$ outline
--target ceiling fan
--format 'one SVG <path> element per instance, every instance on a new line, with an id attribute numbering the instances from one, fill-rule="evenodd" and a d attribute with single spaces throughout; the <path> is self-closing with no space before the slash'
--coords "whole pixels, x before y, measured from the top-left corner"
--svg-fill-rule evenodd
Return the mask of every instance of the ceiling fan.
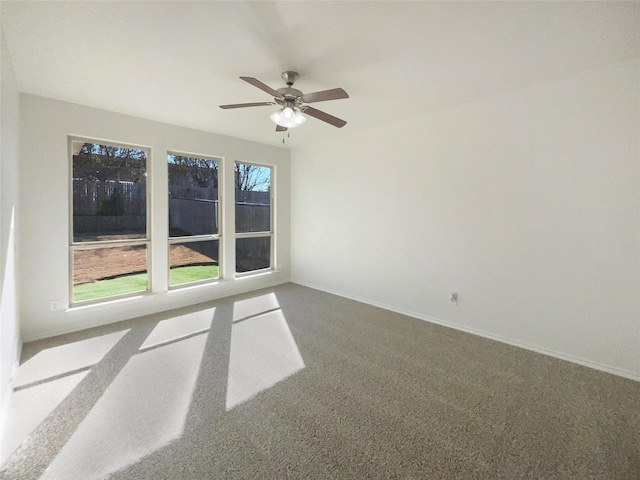
<path id="1" fill-rule="evenodd" d="M 309 115 L 339 128 L 343 127 L 348 122 L 307 105 L 313 103 L 350 97 L 342 88 L 338 88 L 306 94 L 292 87 L 299 74 L 293 71 L 284 71 L 281 76 L 288 86 L 275 90 L 255 78 L 242 76 L 238 77 L 273 96 L 274 102 L 259 102 L 238 104 L 220 105 L 221 109 L 227 109 L 274 105 L 279 104 L 282 108 L 270 116 L 276 125 L 276 132 L 283 132 L 300 125 L 307 120 L 301 113 Z"/>

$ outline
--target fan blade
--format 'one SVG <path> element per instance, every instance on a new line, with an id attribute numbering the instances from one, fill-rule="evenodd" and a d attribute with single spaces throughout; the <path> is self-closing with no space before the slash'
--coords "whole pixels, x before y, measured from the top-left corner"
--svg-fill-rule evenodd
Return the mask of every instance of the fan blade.
<path id="1" fill-rule="evenodd" d="M 289 130 L 287 129 L 289 128 L 278 125 L 277 124 L 275 132 L 283 132 Z"/>
<path id="2" fill-rule="evenodd" d="M 347 122 L 343 120 L 312 107 L 307 107 L 303 109 L 304 113 L 314 117 L 318 119 L 328 123 L 336 127 L 340 128 L 347 124 Z"/>
<path id="3" fill-rule="evenodd" d="M 266 106 L 275 105 L 275 102 L 258 102 L 256 103 L 248 103 L 238 104 L 220 105 L 220 108 L 225 109 L 242 108 L 247 107 Z"/>
<path id="4" fill-rule="evenodd" d="M 301 95 L 300 99 L 305 103 L 312 103 L 338 99 L 349 98 L 349 94 L 341 88 L 336 88 L 334 89 L 328 90 Z"/>
<path id="5" fill-rule="evenodd" d="M 254 78 L 250 77 L 238 77 L 241 79 L 253 85 L 271 95 L 275 98 L 283 98 L 281 94 L 275 90 L 265 84 Z"/>

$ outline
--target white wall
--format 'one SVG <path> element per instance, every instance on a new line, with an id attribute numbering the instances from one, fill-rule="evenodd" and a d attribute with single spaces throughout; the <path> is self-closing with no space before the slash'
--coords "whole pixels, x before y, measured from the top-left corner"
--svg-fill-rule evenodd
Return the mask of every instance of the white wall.
<path id="1" fill-rule="evenodd" d="M 0 32 L 1 43 L 0 62 L 0 93 L 0 216 L 0 422 L 0 432 L 2 432 L 6 421 L 10 397 L 12 390 L 11 383 L 14 370 L 19 354 L 19 316 L 17 306 L 16 286 L 18 277 L 16 256 L 17 248 L 15 226 L 18 220 L 18 154 L 19 96 L 14 71 L 3 34 Z"/>
<path id="2" fill-rule="evenodd" d="M 579 362 L 640 380 L 640 122 L 639 113 L 640 61 L 630 61 L 562 80 L 544 83 L 357 134 L 337 132 L 330 143 L 292 152 L 292 280 L 396 310 Z M 459 292 L 458 306 L 452 306 L 448 300 L 451 292 Z"/>
<path id="3" fill-rule="evenodd" d="M 289 281 L 290 222 L 289 209 L 290 155 L 288 150 L 101 110 L 23 94 L 21 98 L 20 158 L 21 162 L 20 204 L 21 209 L 20 304 L 22 333 L 24 341 L 120 320 Z M 150 187 L 152 194 L 152 276 L 153 294 L 94 306 L 50 311 L 50 301 L 60 300 L 68 307 L 69 241 L 69 159 L 67 149 L 67 135 L 74 135 L 151 147 Z M 232 236 L 222 238 L 223 273 L 227 279 L 212 285 L 167 291 L 167 242 L 168 229 L 167 170 L 166 156 L 167 150 L 224 157 L 223 170 L 225 197 L 226 231 L 232 231 L 234 211 L 233 161 L 237 160 L 274 165 L 276 170 L 275 202 L 276 206 L 277 272 L 237 279 L 233 278 L 234 242 Z"/>

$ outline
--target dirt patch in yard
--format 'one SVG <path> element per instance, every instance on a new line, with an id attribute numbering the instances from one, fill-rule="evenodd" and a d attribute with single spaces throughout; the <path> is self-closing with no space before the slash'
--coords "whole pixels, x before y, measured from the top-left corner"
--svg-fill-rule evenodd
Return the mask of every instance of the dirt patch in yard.
<path id="1" fill-rule="evenodd" d="M 78 250 L 74 251 L 74 285 L 96 281 L 128 274 L 145 272 L 147 268 L 147 252 L 145 246 L 125 246 L 118 247 Z M 211 258 L 185 245 L 175 245 L 172 249 L 172 266 L 181 266 L 203 264 L 211 264 Z M 104 237 L 87 237 L 87 240 L 118 239 L 125 239 L 132 238 L 124 235 Z"/>

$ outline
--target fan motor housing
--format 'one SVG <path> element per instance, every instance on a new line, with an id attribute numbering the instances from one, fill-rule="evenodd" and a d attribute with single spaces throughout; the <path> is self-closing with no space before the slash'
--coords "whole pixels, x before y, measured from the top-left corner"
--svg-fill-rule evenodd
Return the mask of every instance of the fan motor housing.
<path id="1" fill-rule="evenodd" d="M 281 105 L 287 102 L 290 102 L 296 104 L 298 103 L 298 99 L 304 94 L 302 92 L 294 88 L 288 87 L 284 87 L 276 90 L 282 95 L 283 98 L 273 98 L 277 103 Z"/>
<path id="2" fill-rule="evenodd" d="M 277 90 L 281 95 L 287 99 L 290 98 L 294 99 L 303 95 L 303 92 L 294 88 L 288 87 L 278 88 Z"/>

